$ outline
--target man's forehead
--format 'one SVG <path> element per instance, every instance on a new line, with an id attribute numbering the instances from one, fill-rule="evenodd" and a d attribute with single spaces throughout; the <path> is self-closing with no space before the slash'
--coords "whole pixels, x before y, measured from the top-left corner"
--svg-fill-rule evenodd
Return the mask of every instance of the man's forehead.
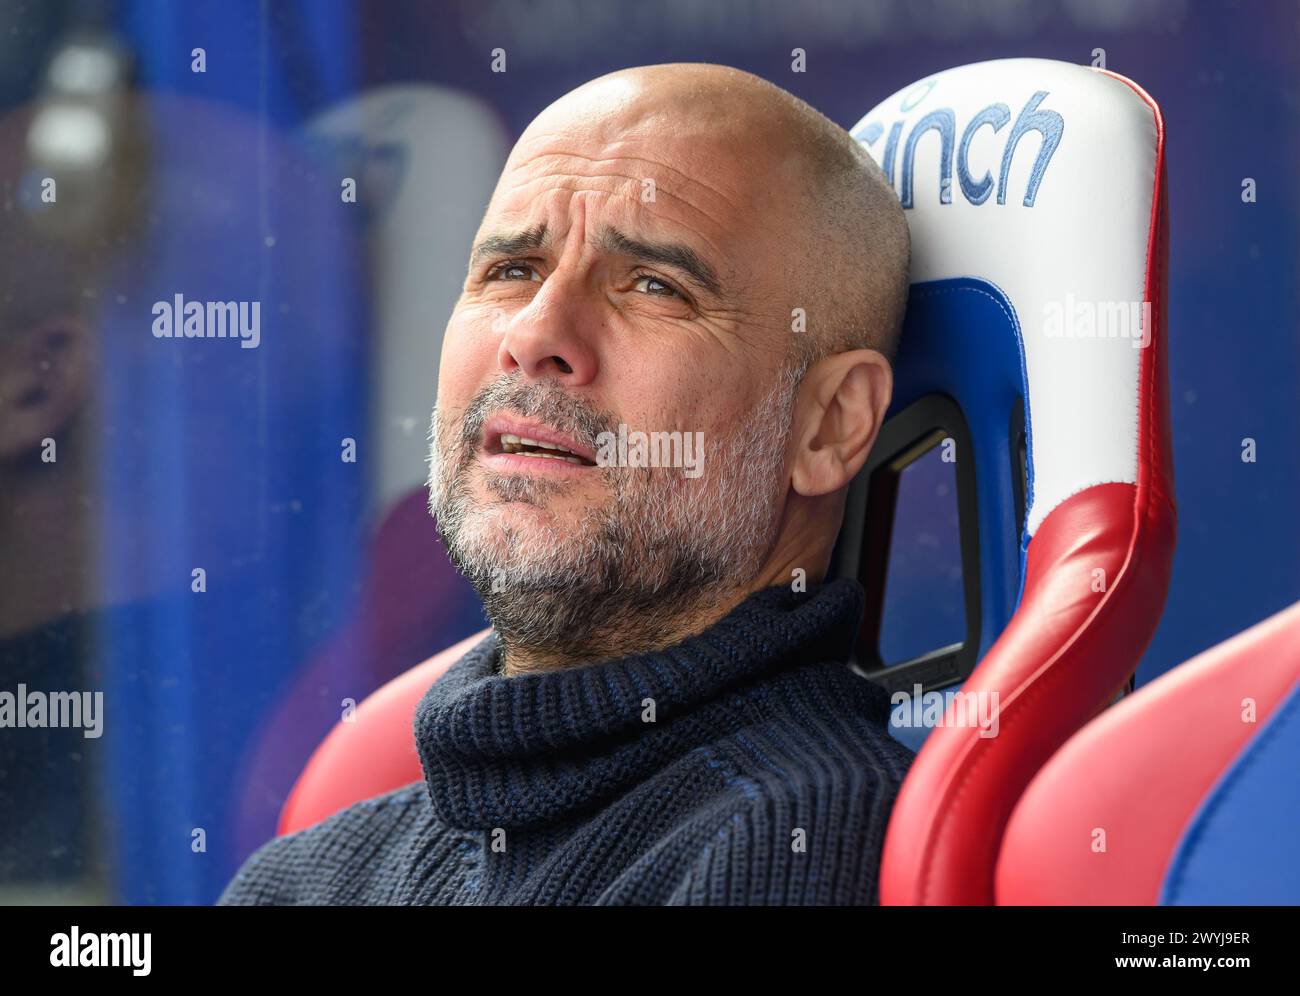
<path id="1" fill-rule="evenodd" d="M 564 234 L 573 195 L 588 190 L 602 196 L 589 200 L 604 221 L 615 224 L 631 236 L 658 239 L 693 237 L 700 251 L 726 252 L 735 243 L 750 243 L 768 228 L 778 231 L 789 228 L 781 213 L 795 206 L 794 189 L 804 187 L 793 174 L 790 159 L 773 158 L 770 147 L 743 145 L 714 134 L 694 136 L 669 131 L 661 135 L 641 129 L 610 134 L 567 132 L 538 135 L 526 146 L 517 147 L 498 184 L 481 226 L 480 236 L 506 230 L 522 231 L 546 223 L 553 237 Z"/>
<path id="2" fill-rule="evenodd" d="M 660 191 L 689 205 L 719 213 L 723 203 L 735 204 L 745 200 L 755 162 L 765 154 L 761 147 L 706 131 L 692 132 L 686 127 L 660 127 L 657 122 L 646 121 L 621 129 L 611 129 L 595 123 L 522 139 L 504 168 L 499 192 L 508 198 L 512 191 L 548 177 L 615 192 L 626 188 L 647 204 L 653 204 Z"/>

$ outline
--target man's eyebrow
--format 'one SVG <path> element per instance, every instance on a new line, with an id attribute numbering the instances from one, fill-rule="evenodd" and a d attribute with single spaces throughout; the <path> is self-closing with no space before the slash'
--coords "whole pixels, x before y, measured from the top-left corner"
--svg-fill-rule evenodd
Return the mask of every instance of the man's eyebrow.
<path id="1" fill-rule="evenodd" d="M 620 231 L 606 225 L 601 231 L 595 245 L 603 251 L 625 255 L 647 262 L 673 267 L 684 273 L 701 288 L 715 295 L 721 295 L 721 286 L 714 268 L 691 248 L 683 244 L 647 242 L 630 238 Z"/>
<path id="2" fill-rule="evenodd" d="M 470 263 L 471 267 L 487 256 L 513 256 L 537 250 L 544 247 L 547 241 L 547 228 L 544 222 L 522 232 L 514 233 L 500 233 L 487 236 L 474 247 L 471 253 Z"/>
<path id="3" fill-rule="evenodd" d="M 701 288 L 715 295 L 721 296 L 721 285 L 714 268 L 690 247 L 679 243 L 648 242 L 632 238 L 608 225 L 602 228 L 595 244 L 601 250 L 628 256 L 646 262 L 673 267 L 682 272 Z M 543 248 L 547 245 L 547 226 L 543 223 L 524 231 L 515 233 L 499 233 L 487 236 L 476 245 L 471 252 L 470 265 L 475 265 L 483 258 L 491 256 L 516 256 Z"/>

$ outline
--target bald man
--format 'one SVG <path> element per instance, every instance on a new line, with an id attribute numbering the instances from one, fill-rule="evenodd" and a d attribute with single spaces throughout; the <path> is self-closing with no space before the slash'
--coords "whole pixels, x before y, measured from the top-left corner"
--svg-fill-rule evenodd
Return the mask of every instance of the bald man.
<path id="1" fill-rule="evenodd" d="M 912 755 L 888 736 L 888 696 L 847 667 L 864 601 L 858 582 L 824 580 L 850 482 L 865 462 L 890 399 L 892 358 L 907 301 L 909 246 L 904 213 L 886 178 L 845 131 L 783 89 L 727 66 L 675 64 L 625 70 L 589 82 L 543 110 L 511 152 L 472 247 L 464 287 L 446 328 L 431 436 L 430 506 L 453 562 L 479 590 L 492 631 L 426 692 L 413 722 L 425 780 L 354 806 L 304 831 L 264 844 L 224 891 L 222 904 L 863 904 L 876 902 L 880 849 L 891 805 Z"/>

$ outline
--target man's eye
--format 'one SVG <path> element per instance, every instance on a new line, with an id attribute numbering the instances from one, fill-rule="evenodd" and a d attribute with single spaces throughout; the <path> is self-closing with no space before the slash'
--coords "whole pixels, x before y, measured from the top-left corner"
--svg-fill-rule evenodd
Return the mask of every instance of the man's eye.
<path id="1" fill-rule="evenodd" d="M 499 279 L 510 280 L 540 280 L 534 267 L 527 262 L 507 261 L 492 267 L 485 276 L 485 280 L 495 280 Z M 514 275 L 522 271 L 530 275 L 521 278 Z"/>
<path id="2" fill-rule="evenodd" d="M 653 296 L 682 297 L 681 293 L 673 286 L 660 278 L 647 274 L 637 274 L 635 278 L 638 289 L 644 284 L 646 285 L 645 292 Z M 658 285 L 659 290 L 652 289 L 652 285 Z"/>

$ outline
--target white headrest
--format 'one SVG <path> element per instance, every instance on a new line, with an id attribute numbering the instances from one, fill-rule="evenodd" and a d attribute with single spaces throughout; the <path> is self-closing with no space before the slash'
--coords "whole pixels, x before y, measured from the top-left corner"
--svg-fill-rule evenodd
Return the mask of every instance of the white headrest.
<path id="1" fill-rule="evenodd" d="M 975 64 L 941 72 L 895 93 L 865 115 L 852 131 L 891 178 L 909 217 L 913 244 L 913 283 L 972 276 L 999 286 L 1012 305 L 1020 327 L 1028 385 L 1033 496 L 1026 524 L 1031 536 L 1049 512 L 1069 496 L 1097 483 L 1137 482 L 1140 367 L 1152 330 L 1143 324 L 1161 131 L 1158 108 L 1136 85 L 1096 69 L 1051 60 L 1013 59 Z"/>

